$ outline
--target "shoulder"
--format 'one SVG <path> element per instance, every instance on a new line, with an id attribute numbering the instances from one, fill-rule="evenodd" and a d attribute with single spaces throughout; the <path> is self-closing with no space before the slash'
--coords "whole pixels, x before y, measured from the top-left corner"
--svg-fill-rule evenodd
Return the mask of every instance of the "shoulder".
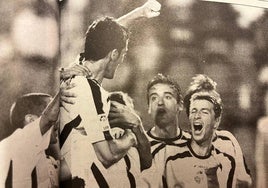
<path id="1" fill-rule="evenodd" d="M 235 141 L 236 141 L 236 139 L 234 135 L 230 132 L 226 130 L 217 130 L 216 133 L 217 138 L 216 139 L 226 140 Z"/>
<path id="2" fill-rule="evenodd" d="M 186 131 L 182 130 L 182 138 L 183 140 L 187 140 L 191 139 L 191 133 L 188 131 Z"/>

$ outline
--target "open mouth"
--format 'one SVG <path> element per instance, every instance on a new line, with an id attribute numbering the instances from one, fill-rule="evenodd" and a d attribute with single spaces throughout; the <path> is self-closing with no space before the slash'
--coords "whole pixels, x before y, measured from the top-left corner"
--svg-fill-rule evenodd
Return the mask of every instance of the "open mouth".
<path id="1" fill-rule="evenodd" d="M 157 109 L 157 114 L 161 115 L 167 112 L 166 111 L 166 110 L 162 108 L 158 108 L 160 109 Z"/>
<path id="2" fill-rule="evenodd" d="M 194 124 L 194 131 L 201 131 L 203 127 L 201 123 L 197 122 L 195 123 Z"/>

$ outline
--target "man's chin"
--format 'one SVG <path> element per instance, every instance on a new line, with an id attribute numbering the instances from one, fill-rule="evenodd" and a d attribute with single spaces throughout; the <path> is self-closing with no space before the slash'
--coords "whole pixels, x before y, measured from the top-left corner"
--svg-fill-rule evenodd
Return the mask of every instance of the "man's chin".
<path id="1" fill-rule="evenodd" d="M 157 126 L 161 128 L 166 126 L 167 122 L 167 120 L 166 122 L 163 118 L 159 118 L 159 120 L 157 117 L 156 121 L 155 121 Z"/>

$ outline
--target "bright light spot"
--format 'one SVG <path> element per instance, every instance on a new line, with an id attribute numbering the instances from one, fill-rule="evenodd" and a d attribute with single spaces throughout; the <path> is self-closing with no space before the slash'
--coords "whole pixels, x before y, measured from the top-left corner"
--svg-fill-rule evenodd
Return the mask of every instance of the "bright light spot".
<path id="1" fill-rule="evenodd" d="M 58 27 L 56 20 L 52 18 L 48 17 L 44 17 L 38 16 L 31 10 L 26 9 L 17 15 L 13 23 L 12 32 L 12 36 L 15 48 L 24 55 L 38 55 L 50 58 L 52 58 L 57 54 L 59 46 Z"/>
<path id="2" fill-rule="evenodd" d="M 259 18 L 264 13 L 264 9 L 263 8 L 259 8 L 247 6 L 239 5 L 232 5 L 234 9 L 240 13 L 240 17 L 238 18 L 238 22 L 241 27 L 247 28 L 251 23 Z"/>
<path id="3" fill-rule="evenodd" d="M 182 7 L 187 7 L 191 5 L 194 1 L 195 0 L 167 0 L 166 2 L 168 6 L 173 7 L 171 6 L 175 7 L 179 7 L 177 6 Z"/>

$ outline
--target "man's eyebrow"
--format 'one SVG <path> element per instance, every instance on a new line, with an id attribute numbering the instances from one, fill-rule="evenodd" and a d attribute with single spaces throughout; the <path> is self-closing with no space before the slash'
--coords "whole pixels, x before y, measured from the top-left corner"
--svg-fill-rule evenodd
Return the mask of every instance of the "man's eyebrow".
<path id="1" fill-rule="evenodd" d="M 154 92 L 150 94 L 149 95 L 150 98 L 152 95 L 156 95 L 158 94 Z"/>
<path id="2" fill-rule="evenodd" d="M 174 93 L 170 92 L 164 92 L 164 94 L 169 94 L 173 96 L 174 96 Z"/>

